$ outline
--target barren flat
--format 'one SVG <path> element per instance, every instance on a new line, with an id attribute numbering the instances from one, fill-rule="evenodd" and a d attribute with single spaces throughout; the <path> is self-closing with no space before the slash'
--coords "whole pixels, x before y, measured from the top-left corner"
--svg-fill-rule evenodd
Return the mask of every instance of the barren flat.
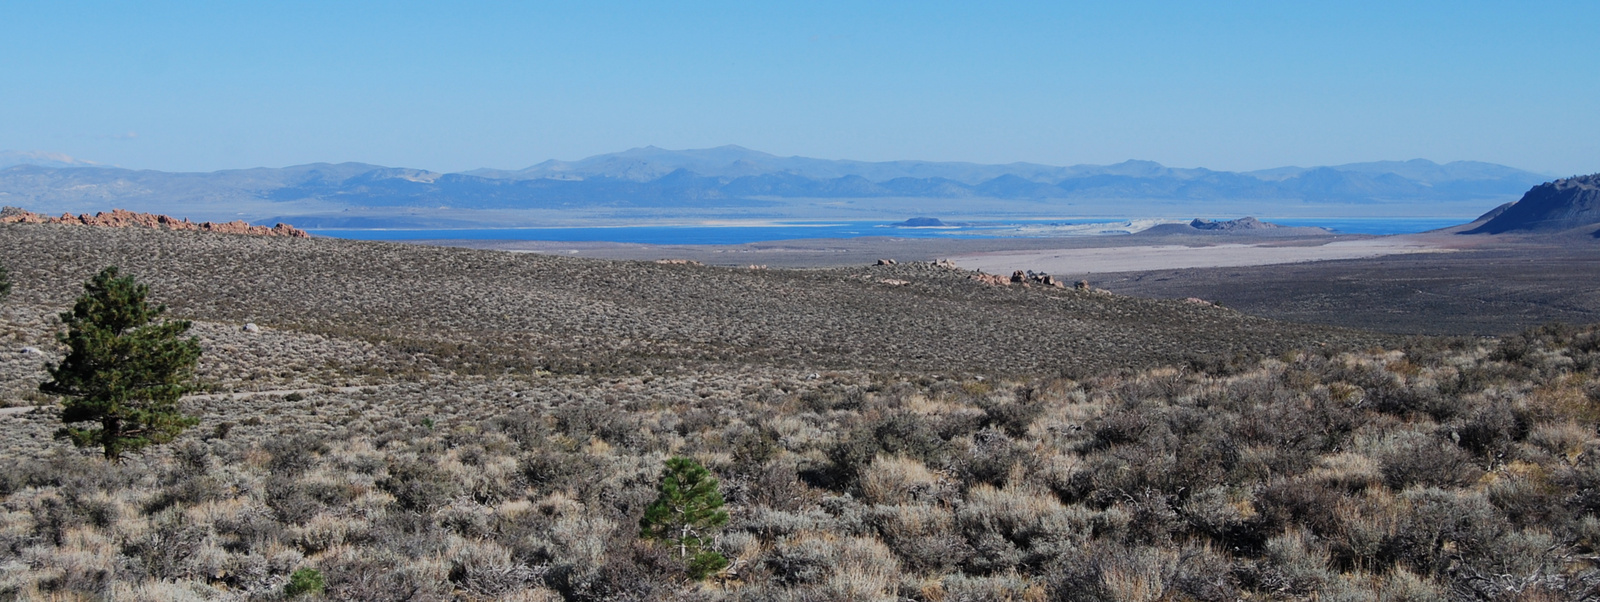
<path id="1" fill-rule="evenodd" d="M 1433 234 L 1456 252 L 1397 254 L 1355 259 L 1257 266 L 1146 270 L 1095 274 L 1089 280 L 1120 293 L 1148 297 L 1196 297 L 1217 302 L 1246 313 L 1280 319 L 1415 334 L 1498 335 L 1554 321 L 1576 324 L 1600 322 L 1600 244 L 1591 239 L 1544 240 L 1536 238 L 1458 236 Z M 1090 277 L 1068 271 L 1058 274 L 1067 278 Z"/>
<path id="2" fill-rule="evenodd" d="M 1362 258 L 1399 254 L 1448 252 L 1452 250 L 1434 242 L 1404 237 L 1384 237 L 1358 240 L 1337 240 L 1315 245 L 1286 245 L 1279 242 L 1247 243 L 1230 242 L 1222 244 L 1195 246 L 1173 244 L 1036 250 L 980 253 L 954 256 L 950 259 L 963 268 L 995 273 L 1023 270 L 1051 273 L 1095 273 L 1194 268 L 1237 267 Z"/>
<path id="3" fill-rule="evenodd" d="M 984 238 L 911 238 L 879 237 L 798 239 L 727 245 L 711 244 L 658 245 L 634 243 L 496 240 L 426 240 L 404 241 L 415 244 L 594 258 L 635 260 L 688 259 L 712 265 L 742 266 L 763 265 L 774 268 L 813 268 L 857 266 L 888 258 L 904 261 L 926 261 L 971 255 L 1046 253 L 1065 250 L 1121 249 L 1131 247 L 1194 247 L 1232 244 L 1290 246 L 1319 246 L 1334 242 L 1374 240 L 1370 235 L 1332 234 L 1303 236 L 1207 235 L 1168 235 L 1141 233 L 1132 235 Z"/>
<path id="4" fill-rule="evenodd" d="M 870 265 L 880 258 L 893 258 L 902 262 L 952 258 L 963 268 L 1006 274 L 1018 269 L 1047 272 L 1067 280 L 1084 280 L 1124 295 L 1164 299 L 1202 298 L 1248 314 L 1279 319 L 1411 334 L 1501 335 L 1552 321 L 1584 323 L 1600 321 L 1600 244 L 1588 237 L 1550 237 L 1459 235 L 1452 230 L 1384 237 L 1353 235 L 1269 237 L 1248 234 L 1084 236 L 1080 237 L 946 240 L 877 238 L 796 240 L 742 245 L 689 245 L 667 246 L 556 242 L 436 241 L 432 244 L 456 244 L 544 254 L 617 259 L 685 258 L 716 265 L 816 268 Z"/>

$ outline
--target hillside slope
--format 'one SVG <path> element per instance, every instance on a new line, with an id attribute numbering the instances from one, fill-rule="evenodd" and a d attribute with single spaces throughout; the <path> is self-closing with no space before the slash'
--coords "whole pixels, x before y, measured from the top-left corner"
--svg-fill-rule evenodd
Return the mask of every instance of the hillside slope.
<path id="1" fill-rule="evenodd" d="M 44 225 L 0 226 L 0 252 L 12 267 L 17 302 L 62 306 L 92 272 L 112 263 L 151 282 L 180 316 L 242 322 L 357 338 L 403 351 L 414 362 L 476 372 L 527 371 L 662 371 L 700 362 L 888 370 L 1029 373 L 1132 367 L 1241 353 L 1271 353 L 1318 342 L 1368 342 L 1373 335 L 1264 320 L 1207 305 L 1042 288 L 994 287 L 975 282 L 968 273 L 925 264 L 802 271 L 725 268 L 595 260 L 325 239 L 280 240 L 183 232 L 91 229 Z"/>

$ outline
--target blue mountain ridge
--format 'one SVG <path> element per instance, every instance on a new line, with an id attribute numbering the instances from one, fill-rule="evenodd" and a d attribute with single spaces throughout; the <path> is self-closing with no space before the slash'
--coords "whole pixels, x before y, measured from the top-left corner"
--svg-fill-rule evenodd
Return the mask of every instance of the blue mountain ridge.
<path id="1" fill-rule="evenodd" d="M 1091 200 L 1126 199 L 1197 201 L 1220 199 L 1350 203 L 1490 199 L 1513 196 L 1549 179 L 1543 175 L 1489 163 L 1455 162 L 1442 165 L 1424 160 L 1364 163 L 1313 168 L 1287 167 L 1246 173 L 1170 167 L 1147 161 L 1060 167 L 1026 163 L 1000 165 L 917 161 L 865 162 L 776 156 L 731 145 L 709 149 L 674 151 L 648 147 L 568 162 L 549 161 L 518 171 L 487 170 L 448 174 L 359 163 L 316 164 L 197 173 L 173 173 L 54 161 L 50 165 L 18 164 L 0 170 L 0 203 L 19 205 L 43 203 L 153 201 L 209 203 L 244 200 L 350 207 L 488 209 L 564 209 L 594 207 L 760 207 L 790 199 L 928 198 L 932 199 Z"/>

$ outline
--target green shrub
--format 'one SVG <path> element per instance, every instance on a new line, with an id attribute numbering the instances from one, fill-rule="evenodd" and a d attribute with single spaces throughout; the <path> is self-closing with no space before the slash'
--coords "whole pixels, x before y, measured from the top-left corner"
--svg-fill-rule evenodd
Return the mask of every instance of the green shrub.
<path id="1" fill-rule="evenodd" d="M 690 577 L 696 580 L 702 580 L 729 567 L 729 561 L 720 553 L 708 550 L 702 550 L 691 557 L 687 563 L 687 570 Z"/>
<path id="2" fill-rule="evenodd" d="M 285 595 L 292 598 L 303 595 L 324 593 L 325 587 L 324 578 L 320 571 L 310 568 L 301 568 L 292 574 L 289 582 L 285 587 Z"/>

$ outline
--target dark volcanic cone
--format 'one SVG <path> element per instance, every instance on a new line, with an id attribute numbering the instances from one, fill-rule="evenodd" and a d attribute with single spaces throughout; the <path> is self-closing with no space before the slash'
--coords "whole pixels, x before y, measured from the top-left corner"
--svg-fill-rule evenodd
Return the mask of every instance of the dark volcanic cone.
<path id="1" fill-rule="evenodd" d="M 1535 186 L 1518 201 L 1494 216 L 1482 225 L 1462 234 L 1497 234 L 1507 232 L 1539 232 L 1562 231 L 1600 223 L 1600 173 L 1555 181 Z"/>

